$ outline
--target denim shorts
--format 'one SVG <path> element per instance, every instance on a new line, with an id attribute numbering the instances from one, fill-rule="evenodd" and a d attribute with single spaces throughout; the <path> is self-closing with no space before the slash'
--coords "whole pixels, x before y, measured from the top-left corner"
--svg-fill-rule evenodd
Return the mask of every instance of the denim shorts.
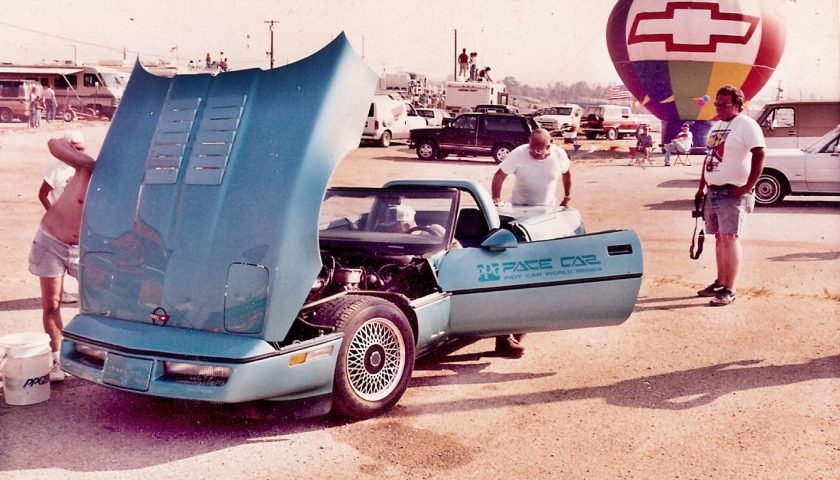
<path id="1" fill-rule="evenodd" d="M 747 215 L 752 212 L 755 202 L 754 192 L 741 196 L 733 196 L 730 189 L 714 190 L 710 188 L 706 196 L 704 207 L 704 213 L 706 233 L 713 234 L 718 233 L 740 235 Z"/>
<path id="2" fill-rule="evenodd" d="M 74 278 L 78 278 L 79 255 L 79 246 L 65 244 L 48 233 L 39 226 L 32 244 L 29 256 L 29 271 L 38 277 L 49 278 L 60 277 L 67 273 Z"/>

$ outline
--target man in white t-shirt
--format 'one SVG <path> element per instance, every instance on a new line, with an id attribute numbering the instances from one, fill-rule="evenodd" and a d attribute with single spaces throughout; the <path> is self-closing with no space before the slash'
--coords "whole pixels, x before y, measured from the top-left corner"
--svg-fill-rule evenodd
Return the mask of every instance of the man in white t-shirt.
<path id="1" fill-rule="evenodd" d="M 550 133 L 544 129 L 538 129 L 530 134 L 528 145 L 522 145 L 511 151 L 495 174 L 492 181 L 492 197 L 495 204 L 499 206 L 502 187 L 507 175 L 514 175 L 516 180 L 512 192 L 511 203 L 515 206 L 557 206 L 556 192 L 558 179 L 562 179 L 565 195 L 560 205 L 567 206 L 570 199 L 571 183 L 570 160 L 564 150 L 552 144 Z M 496 352 L 508 356 L 519 357 L 525 352 L 522 343 L 525 334 L 496 337 Z"/>
<path id="2" fill-rule="evenodd" d="M 557 182 L 561 177 L 566 195 L 560 204 L 565 207 L 570 199 L 571 180 L 570 161 L 564 150 L 552 144 L 549 132 L 543 129 L 538 129 L 531 133 L 528 145 L 522 145 L 511 151 L 493 177 L 492 186 L 493 202 L 499 203 L 503 183 L 508 175 L 514 175 L 516 180 L 512 191 L 511 203 L 515 206 L 550 206 L 557 205 L 556 194 Z"/>
<path id="3" fill-rule="evenodd" d="M 704 210 L 706 231 L 715 235 L 716 247 L 717 277 L 714 282 L 698 292 L 701 297 L 715 297 L 709 302 L 713 306 L 725 306 L 735 300 L 735 283 L 742 256 L 742 251 L 739 237 L 747 214 L 751 212 L 755 201 L 753 190 L 763 169 L 765 160 L 765 140 L 760 127 L 755 120 L 743 113 L 744 96 L 742 90 L 730 85 L 725 85 L 718 90 L 715 103 L 718 121 L 713 125 L 707 140 L 708 152 L 695 198 L 702 199 L 705 195 Z M 709 194 L 704 194 L 707 186 Z"/>
<path id="4" fill-rule="evenodd" d="M 690 151 L 693 143 L 693 134 L 690 130 L 690 125 L 684 122 L 681 126 L 681 132 L 669 143 L 663 146 L 665 155 L 664 156 L 664 166 L 670 166 L 670 158 L 673 153 L 686 154 Z"/>

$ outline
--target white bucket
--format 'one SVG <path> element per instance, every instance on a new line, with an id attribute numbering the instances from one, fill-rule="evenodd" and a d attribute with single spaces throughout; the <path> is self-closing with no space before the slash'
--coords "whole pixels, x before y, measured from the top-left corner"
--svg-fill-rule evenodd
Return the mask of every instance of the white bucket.
<path id="1" fill-rule="evenodd" d="M 10 405 L 29 405 L 38 403 L 48 400 L 50 396 L 50 387 L 49 374 L 52 364 L 52 355 L 49 343 L 50 339 L 47 334 L 27 332 L 8 335 L 0 337 L 0 372 L 3 376 L 4 394 L 6 403 Z"/>

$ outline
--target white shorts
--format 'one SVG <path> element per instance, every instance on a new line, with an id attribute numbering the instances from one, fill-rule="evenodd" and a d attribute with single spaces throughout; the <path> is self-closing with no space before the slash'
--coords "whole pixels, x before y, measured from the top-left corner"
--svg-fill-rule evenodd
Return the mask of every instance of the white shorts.
<path id="1" fill-rule="evenodd" d="M 79 255 L 79 246 L 66 244 L 52 236 L 39 226 L 34 238 L 29 255 L 29 271 L 36 276 L 46 278 L 53 278 L 62 276 L 67 273 L 74 278 L 78 278 Z"/>

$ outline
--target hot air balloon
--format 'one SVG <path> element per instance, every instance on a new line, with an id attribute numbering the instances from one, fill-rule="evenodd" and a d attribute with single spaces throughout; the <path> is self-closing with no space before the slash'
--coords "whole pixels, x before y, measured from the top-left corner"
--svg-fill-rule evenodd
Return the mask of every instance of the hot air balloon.
<path id="1" fill-rule="evenodd" d="M 607 22 L 607 43 L 610 56 L 622 81 L 646 109 L 663 121 L 662 142 L 669 142 L 678 132 L 681 124 L 686 121 L 690 123 L 696 146 L 703 146 L 716 113 L 713 104 L 717 89 L 724 84 L 731 84 L 742 89 L 747 100 L 751 99 L 771 77 L 784 49 L 785 29 L 780 17 L 754 0 L 685 1 L 667 0 L 618 0 Z"/>

